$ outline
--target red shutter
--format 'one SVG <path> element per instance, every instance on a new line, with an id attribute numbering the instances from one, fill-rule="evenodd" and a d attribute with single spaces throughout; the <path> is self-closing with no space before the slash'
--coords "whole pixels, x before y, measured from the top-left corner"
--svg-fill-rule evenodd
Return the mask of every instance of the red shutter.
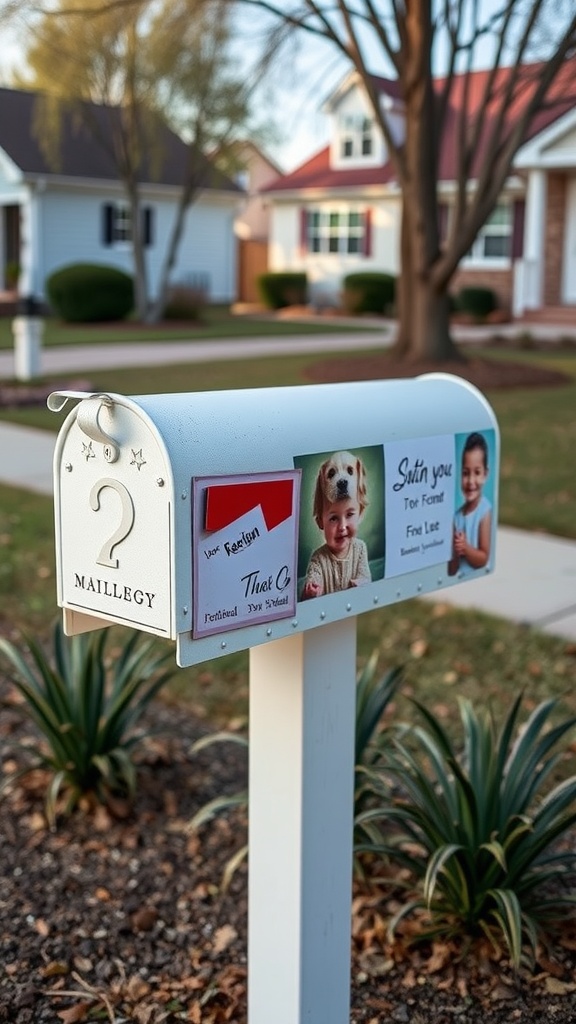
<path id="1" fill-rule="evenodd" d="M 308 220 L 306 208 L 300 208 L 300 251 L 301 255 L 305 255 L 308 251 Z"/>
<path id="2" fill-rule="evenodd" d="M 516 200 L 513 205 L 513 221 L 512 234 L 511 255 L 512 259 L 519 259 L 523 257 L 524 235 L 525 205 L 525 200 Z"/>
<path id="3" fill-rule="evenodd" d="M 364 242 L 363 253 L 365 257 L 372 257 L 372 212 L 370 208 L 366 208 L 364 215 Z"/>

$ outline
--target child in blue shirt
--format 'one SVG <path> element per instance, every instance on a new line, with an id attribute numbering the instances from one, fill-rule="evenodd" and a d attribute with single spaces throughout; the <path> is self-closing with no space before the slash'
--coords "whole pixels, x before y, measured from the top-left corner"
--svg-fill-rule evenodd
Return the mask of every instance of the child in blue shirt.
<path id="1" fill-rule="evenodd" d="M 482 434 L 475 432 L 467 436 L 462 455 L 462 476 L 461 485 L 464 501 L 455 514 L 452 557 L 448 564 L 448 575 L 468 574 L 487 565 L 490 557 L 492 510 L 490 503 L 482 492 L 488 476 L 488 445 Z"/>

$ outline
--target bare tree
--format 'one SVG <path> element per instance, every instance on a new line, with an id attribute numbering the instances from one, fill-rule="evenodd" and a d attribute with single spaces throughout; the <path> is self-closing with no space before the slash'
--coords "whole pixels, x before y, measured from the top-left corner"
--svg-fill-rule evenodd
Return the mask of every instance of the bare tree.
<path id="1" fill-rule="evenodd" d="M 564 74 L 576 44 L 576 13 L 571 0 L 298 0 L 290 6 L 269 0 L 244 0 L 280 18 L 285 25 L 328 41 L 358 73 L 377 123 L 384 136 L 403 197 L 398 305 L 399 319 L 397 349 L 406 359 L 451 359 L 459 355 L 450 337 L 448 288 L 460 262 L 493 209 L 512 168 L 515 155 L 527 137 L 536 114 L 546 106 L 557 76 Z M 441 151 L 450 136 L 454 148 L 455 190 L 447 238 L 442 237 L 439 189 Z M 396 78 L 405 116 L 405 133 L 401 139 L 395 134 L 373 74 Z M 486 69 L 480 97 L 472 94 L 472 77 L 480 59 Z M 575 71 L 565 76 L 576 101 Z"/>
<path id="2" fill-rule="evenodd" d="M 175 263 L 188 209 L 210 181 L 211 165 L 206 155 L 217 150 L 222 156 L 249 127 L 253 89 L 266 67 L 266 53 L 257 67 L 239 69 L 232 53 L 234 6 L 229 0 L 60 0 L 33 18 L 26 57 L 27 69 L 19 84 L 42 91 L 40 140 L 54 166 L 59 158 L 59 128 L 64 112 L 81 120 L 96 142 L 106 151 L 124 187 L 131 215 L 136 307 L 139 318 L 150 322 L 163 317 L 171 270 Z M 141 205 L 141 173 L 144 162 L 161 167 L 167 124 L 186 142 L 187 153 L 176 210 L 164 255 L 159 288 L 152 302 L 147 278 Z M 111 112 L 109 118 L 102 118 L 102 104 Z"/>

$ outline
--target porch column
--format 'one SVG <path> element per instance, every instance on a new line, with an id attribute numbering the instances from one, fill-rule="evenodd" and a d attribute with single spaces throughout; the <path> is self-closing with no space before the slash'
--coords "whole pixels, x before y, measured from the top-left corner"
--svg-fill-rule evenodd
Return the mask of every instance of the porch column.
<path id="1" fill-rule="evenodd" d="M 524 307 L 528 309 L 540 308 L 543 304 L 544 298 L 543 292 L 544 272 L 546 210 L 547 190 L 547 176 L 543 170 L 532 170 L 529 172 L 526 198 L 523 289 L 524 295 Z"/>
<path id="2" fill-rule="evenodd" d="M 41 236 L 40 198 L 36 189 L 31 188 L 21 206 L 21 269 L 19 287 L 20 294 L 24 296 L 33 295 L 37 298 L 43 296 L 43 282 L 40 278 L 39 255 L 41 248 Z M 43 191 L 43 183 L 39 182 L 37 187 L 38 191 Z"/>

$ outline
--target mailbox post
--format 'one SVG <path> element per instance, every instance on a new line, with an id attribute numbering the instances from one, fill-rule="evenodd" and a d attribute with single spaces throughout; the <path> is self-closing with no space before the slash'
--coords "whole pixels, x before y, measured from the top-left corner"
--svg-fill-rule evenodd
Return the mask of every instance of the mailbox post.
<path id="1" fill-rule="evenodd" d="M 79 401 L 61 428 L 54 454 L 58 600 L 68 635 L 116 622 L 175 640 L 179 666 L 250 648 L 249 881 L 249 1024 L 344 1024 L 349 1020 L 356 653 L 356 616 L 494 570 L 498 488 L 499 436 L 494 414 L 482 394 L 459 378 L 436 373 L 412 380 L 192 394 L 139 396 L 61 392 L 50 396 L 48 406 L 57 412 L 71 398 Z M 471 498 L 461 483 L 470 450 L 480 464 L 481 494 Z M 470 556 L 481 521 L 481 550 Z"/>

